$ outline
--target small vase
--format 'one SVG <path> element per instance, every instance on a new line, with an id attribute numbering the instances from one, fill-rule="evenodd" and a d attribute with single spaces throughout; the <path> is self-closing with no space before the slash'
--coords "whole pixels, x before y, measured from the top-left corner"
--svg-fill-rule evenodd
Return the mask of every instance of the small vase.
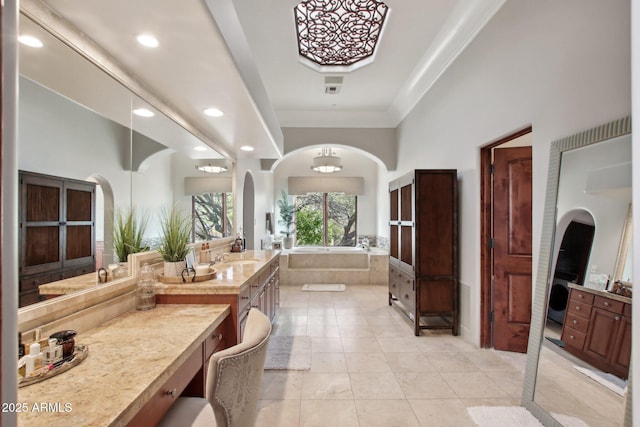
<path id="1" fill-rule="evenodd" d="M 186 267 L 186 261 L 182 261 L 174 262 L 164 262 L 164 277 L 176 277 L 180 276 L 182 272 Z"/>
<path id="2" fill-rule="evenodd" d="M 286 249 L 291 249 L 293 246 L 293 237 L 285 237 L 283 240 L 283 248 Z"/>

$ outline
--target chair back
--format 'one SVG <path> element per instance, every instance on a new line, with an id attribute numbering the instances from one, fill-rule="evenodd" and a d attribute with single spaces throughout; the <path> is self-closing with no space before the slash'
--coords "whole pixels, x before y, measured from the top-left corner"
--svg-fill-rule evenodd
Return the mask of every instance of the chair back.
<path id="1" fill-rule="evenodd" d="M 257 413 L 257 404 L 259 397 L 268 343 L 271 331 L 271 323 L 268 317 L 257 309 L 253 308 L 249 312 L 241 343 L 213 354 L 209 361 L 207 377 L 207 398 L 214 410 L 218 426 L 229 427 L 246 427 L 255 425 Z"/>

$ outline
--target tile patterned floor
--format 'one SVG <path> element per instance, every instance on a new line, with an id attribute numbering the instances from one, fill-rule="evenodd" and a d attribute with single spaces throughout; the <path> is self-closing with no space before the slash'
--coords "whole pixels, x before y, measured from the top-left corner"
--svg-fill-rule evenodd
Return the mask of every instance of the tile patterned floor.
<path id="1" fill-rule="evenodd" d="M 312 338 L 312 363 L 309 371 L 264 371 L 257 425 L 261 427 L 291 426 L 296 427 L 328 426 L 335 427 L 474 426 L 466 410 L 468 406 L 493 405 L 502 406 L 519 405 L 524 371 L 524 355 L 509 355 L 491 350 L 480 350 L 460 338 L 443 331 L 423 333 L 421 337 L 414 337 L 412 328 L 401 314 L 387 303 L 387 287 L 378 285 L 349 285 L 345 292 L 302 292 L 299 287 L 282 287 L 280 309 L 272 334 L 290 336 L 306 335 Z"/>

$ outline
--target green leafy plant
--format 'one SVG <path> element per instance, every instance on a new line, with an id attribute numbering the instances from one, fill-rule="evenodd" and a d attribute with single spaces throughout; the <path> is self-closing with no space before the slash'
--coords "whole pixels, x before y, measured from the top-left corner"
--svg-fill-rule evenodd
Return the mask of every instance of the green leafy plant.
<path id="1" fill-rule="evenodd" d="M 148 250 L 148 246 L 143 243 L 144 235 L 148 222 L 148 215 L 143 212 L 138 214 L 135 207 L 132 207 L 125 211 L 118 209 L 115 214 L 113 235 L 114 251 L 120 262 L 126 262 L 129 254 L 141 252 Z"/>
<path id="2" fill-rule="evenodd" d="M 161 227 L 160 245 L 158 251 L 166 262 L 176 262 L 184 260 L 189 250 L 188 245 L 190 241 L 192 229 L 191 216 L 183 212 L 174 204 L 171 208 L 163 208 L 160 219 Z"/>
<path id="3" fill-rule="evenodd" d="M 323 236 L 322 229 L 322 212 L 307 206 L 307 207 L 298 210 L 296 218 L 296 230 L 297 244 L 310 246 L 317 245 L 322 245 L 322 240 Z"/>
<path id="4" fill-rule="evenodd" d="M 290 204 L 286 193 L 283 189 L 282 193 L 281 198 L 278 202 L 278 207 L 280 211 L 280 219 L 277 223 L 285 228 L 282 233 L 289 238 L 294 231 L 294 217 L 296 212 L 296 208 L 295 204 Z"/>

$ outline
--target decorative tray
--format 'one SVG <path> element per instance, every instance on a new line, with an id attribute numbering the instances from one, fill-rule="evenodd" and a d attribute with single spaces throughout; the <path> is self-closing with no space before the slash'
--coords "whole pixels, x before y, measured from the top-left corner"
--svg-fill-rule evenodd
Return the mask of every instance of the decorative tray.
<path id="1" fill-rule="evenodd" d="M 166 276 L 162 273 L 158 274 L 157 278 L 160 282 L 168 284 L 175 284 L 186 283 L 199 282 L 214 279 L 217 272 L 215 269 L 211 269 L 208 274 L 203 274 L 199 275 L 192 271 L 188 274 L 186 273 L 181 276 Z"/>
<path id="2" fill-rule="evenodd" d="M 88 345 L 76 344 L 73 355 L 69 357 L 69 360 L 63 361 L 63 363 L 45 372 L 43 368 L 38 374 L 28 377 L 18 378 L 18 387 L 23 387 L 40 382 L 67 371 L 81 363 L 88 355 Z"/>

